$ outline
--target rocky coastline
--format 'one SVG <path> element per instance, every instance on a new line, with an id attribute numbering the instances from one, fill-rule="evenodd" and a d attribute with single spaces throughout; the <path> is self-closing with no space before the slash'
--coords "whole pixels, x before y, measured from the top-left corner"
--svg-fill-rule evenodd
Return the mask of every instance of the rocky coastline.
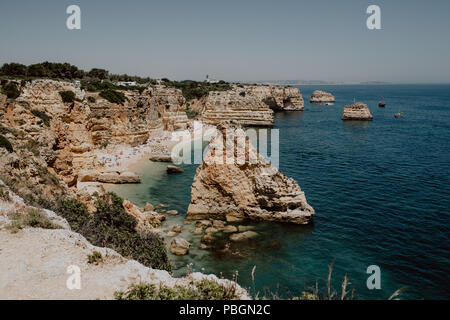
<path id="1" fill-rule="evenodd" d="M 153 85 L 137 90 L 127 90 L 117 91 L 124 97 L 122 102 L 111 102 L 98 92 L 82 90 L 75 82 L 42 79 L 27 81 L 11 81 L 19 87 L 19 97 L 8 98 L 0 92 L 0 124 L 2 143 L 0 150 L 0 165 L 7 170 L 1 171 L 0 196 L 1 219 L 0 236 L 10 241 L 15 241 L 25 248 L 30 241 L 53 246 L 55 254 L 78 260 L 94 251 L 121 262 L 109 264 L 109 259 L 95 270 L 81 262 L 88 270 L 90 280 L 99 277 L 98 272 L 105 270 L 106 279 L 101 287 L 94 285 L 83 295 L 67 296 L 56 290 L 54 296 L 62 299 L 79 298 L 112 298 L 112 293 L 138 281 L 175 286 L 179 283 L 185 284 L 189 281 L 172 278 L 166 271 L 152 269 L 135 261 L 126 259 L 112 249 L 92 246 L 82 235 L 71 230 L 73 220 L 69 223 L 58 216 L 62 199 L 72 199 L 79 206 L 86 206 L 86 212 L 95 216 L 99 210 L 110 210 L 100 205 L 118 206 L 136 222 L 135 232 L 150 232 L 162 237 L 161 228 L 167 216 L 178 213 L 174 210 L 161 210 L 149 204 L 144 208 L 139 208 L 128 200 L 116 204 L 106 192 L 106 184 L 140 183 L 140 177 L 132 171 L 132 163 L 146 157 L 154 161 L 171 161 L 171 150 L 179 141 L 172 139 L 174 131 L 193 131 L 193 121 L 198 120 L 214 126 L 225 120 L 234 120 L 237 124 L 247 126 L 255 125 L 273 126 L 273 111 L 303 110 L 303 99 L 298 89 L 269 86 L 253 86 L 233 85 L 230 90 L 211 92 L 202 99 L 189 102 L 201 107 L 197 119 L 188 119 L 186 111 L 188 103 L 180 90 L 162 85 Z M 276 221 L 302 223 L 308 220 L 306 212 L 312 213 L 305 202 L 305 212 L 296 211 L 295 207 L 305 196 L 296 188 L 295 181 L 285 178 L 286 187 L 298 192 L 284 205 L 293 207 L 275 215 L 266 211 L 246 210 L 246 217 Z M 206 246 L 215 232 L 222 231 L 230 234 L 230 241 L 240 241 L 256 236 L 253 232 L 226 223 L 241 221 L 241 216 L 230 215 L 222 220 L 208 219 L 210 225 L 200 230 L 205 233 L 202 239 L 202 246 Z M 10 236 L 7 230 L 12 225 L 11 214 L 18 214 L 26 219 L 26 212 L 33 210 L 43 211 L 43 219 L 51 218 L 60 224 L 55 231 L 25 227 L 19 230 L 17 236 Z M 177 255 L 187 254 L 191 244 L 177 236 L 182 229 L 181 225 L 171 229 L 169 237 L 177 237 L 171 242 L 170 251 Z M 30 264 L 42 263 L 37 255 L 45 248 L 37 246 L 29 256 Z M 40 278 L 27 296 L 32 297 L 42 294 L 36 286 L 47 283 Z M 4 263 L 14 263 L 14 255 L 0 250 Z M 249 297 L 245 290 L 239 288 L 239 298 L 245 299 Z M 73 93 L 72 101 L 65 101 L 63 93 Z M 18 288 L 14 287 L 18 297 L 25 294 Z M 212 279 L 227 286 L 227 280 Z M 167 171 L 181 173 L 180 169 L 171 168 Z M 273 171 L 274 177 L 285 177 Z M 209 276 L 197 274 L 198 279 Z M 62 244 L 59 248 L 54 240 Z M 263 170 L 274 171 L 268 167 Z"/>

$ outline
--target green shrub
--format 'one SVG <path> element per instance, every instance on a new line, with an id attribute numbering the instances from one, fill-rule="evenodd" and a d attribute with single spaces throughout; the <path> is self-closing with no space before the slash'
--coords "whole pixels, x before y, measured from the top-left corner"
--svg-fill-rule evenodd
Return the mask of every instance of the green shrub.
<path id="1" fill-rule="evenodd" d="M 40 155 L 40 153 L 39 149 L 40 145 L 37 141 L 32 139 L 28 139 L 28 141 L 23 145 L 19 148 L 27 150 L 33 153 L 33 155 L 38 156 Z"/>
<path id="2" fill-rule="evenodd" d="M 221 81 L 217 83 L 197 82 L 198 81 L 187 80 L 178 82 L 176 81 L 171 81 L 167 79 L 162 79 L 162 82 L 167 86 L 176 88 L 181 90 L 183 95 L 187 101 L 194 99 L 198 99 L 208 95 L 209 92 L 214 91 L 227 91 L 232 89 L 231 85 L 227 82 Z"/>
<path id="3" fill-rule="evenodd" d="M 87 75 L 90 77 L 95 78 L 102 80 L 107 78 L 108 76 L 108 71 L 104 69 L 93 68 Z"/>
<path id="4" fill-rule="evenodd" d="M 89 264 L 93 264 L 98 265 L 99 263 L 103 262 L 103 258 L 100 252 L 96 251 L 92 252 L 94 253 L 88 255 L 88 262 Z"/>
<path id="5" fill-rule="evenodd" d="M 89 103 L 95 103 L 96 101 L 96 100 L 93 96 L 89 96 L 87 99 Z"/>
<path id="6" fill-rule="evenodd" d="M 75 94 L 73 91 L 61 91 L 59 93 L 64 103 L 73 103 L 75 100 L 76 95 Z"/>
<path id="7" fill-rule="evenodd" d="M 49 127 L 50 125 L 50 119 L 51 121 L 52 117 L 48 116 L 45 112 L 37 110 L 38 109 L 34 109 L 30 112 L 35 116 L 41 119 L 46 126 Z"/>
<path id="8" fill-rule="evenodd" d="M 90 92 L 96 92 L 109 89 L 114 90 L 119 88 L 112 83 L 108 81 L 90 80 L 92 81 L 84 81 L 82 84 L 81 89 L 84 89 Z"/>
<path id="9" fill-rule="evenodd" d="M 195 111 L 191 111 L 193 110 L 186 109 L 186 114 L 189 119 L 192 119 L 197 117 L 198 113 Z"/>
<path id="10" fill-rule="evenodd" d="M 246 95 L 246 93 L 247 92 L 243 91 L 239 93 L 240 96 L 245 97 Z"/>
<path id="11" fill-rule="evenodd" d="M 8 152 L 12 153 L 13 152 L 13 148 L 12 145 L 8 139 L 2 135 L 0 135 L 0 148 L 5 148 Z"/>
<path id="12" fill-rule="evenodd" d="M 8 83 L 2 87 L 2 92 L 10 99 L 15 99 L 19 97 L 21 93 L 17 85 L 13 82 L 10 82 Z"/>
<path id="13" fill-rule="evenodd" d="M 152 284 L 143 284 L 131 285 L 125 292 L 119 291 L 115 293 L 115 299 L 120 300 L 230 300 L 237 299 L 235 286 L 225 287 L 217 282 L 212 280 L 204 280 L 193 282 L 186 286 L 182 286 L 178 285 L 172 288 L 164 285 L 156 286 Z"/>
<path id="14" fill-rule="evenodd" d="M 96 203 L 97 212 L 94 214 L 89 214 L 86 205 L 74 199 L 62 200 L 57 211 L 67 220 L 74 231 L 82 234 L 88 241 L 97 246 L 105 246 L 115 250 L 125 257 L 130 257 L 147 266 L 156 269 L 171 270 L 164 242 L 160 237 L 151 232 L 137 232 L 135 229 L 137 222 L 135 218 L 126 212 L 122 204 L 124 200 L 113 193 L 109 193 L 102 199 L 98 199 Z"/>
<path id="15" fill-rule="evenodd" d="M 109 102 L 123 105 L 126 100 L 126 99 L 125 95 L 121 92 L 110 89 L 106 90 L 101 91 L 99 95 L 103 98 L 109 101 Z"/>
<path id="16" fill-rule="evenodd" d="M 0 185 L 0 199 L 4 200 L 5 201 L 10 201 L 10 195 L 8 190 L 2 185 Z"/>
<path id="17" fill-rule="evenodd" d="M 16 213 L 9 215 L 9 217 L 12 221 L 8 228 L 13 232 L 17 232 L 17 231 L 26 227 L 38 228 L 49 229 L 62 229 L 62 227 L 53 223 L 40 211 L 36 209 L 27 209 L 24 214 L 20 214 Z"/>
<path id="18" fill-rule="evenodd" d="M 101 145 L 100 144 L 100 149 L 104 149 L 109 145 L 109 141 L 105 140 L 107 141 L 103 141 Z"/>
<path id="19" fill-rule="evenodd" d="M 24 64 L 12 63 L 5 63 L 0 69 L 0 75 L 5 76 L 26 76 L 27 74 L 27 66 L 23 65 Z"/>

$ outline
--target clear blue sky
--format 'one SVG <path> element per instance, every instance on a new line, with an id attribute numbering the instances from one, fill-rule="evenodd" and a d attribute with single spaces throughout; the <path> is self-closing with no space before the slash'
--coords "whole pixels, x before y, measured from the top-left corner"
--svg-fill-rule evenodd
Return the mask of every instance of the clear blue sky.
<path id="1" fill-rule="evenodd" d="M 450 0 L 421 1 L 417 0 L 308 0 L 281 0 L 277 1 L 255 0 L 226 1 L 206 0 L 131 0 L 127 1 L 105 0 L 21 0 L 7 1 L 1 0 L 0 5 L 0 64 L 13 61 L 28 64 L 44 61 L 70 62 L 84 69 L 99 67 L 115 72 L 176 79 L 203 79 L 206 74 L 226 80 L 300 79 L 304 80 L 359 81 L 373 80 L 409 83 L 450 82 Z M 82 30 L 72 32 L 66 28 L 66 7 L 72 4 L 80 5 L 82 12 Z M 382 11 L 382 30 L 371 31 L 366 28 L 366 8 L 371 4 L 378 4 Z"/>

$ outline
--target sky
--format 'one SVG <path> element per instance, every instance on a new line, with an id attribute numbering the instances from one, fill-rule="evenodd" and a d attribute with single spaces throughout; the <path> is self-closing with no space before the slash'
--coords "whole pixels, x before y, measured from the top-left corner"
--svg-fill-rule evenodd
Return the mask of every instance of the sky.
<path id="1" fill-rule="evenodd" d="M 372 81 L 383 81 L 397 83 L 450 83 L 450 0 L 421 1 L 417 0 L 280 0 L 276 1 L 256 0 L 225 1 L 209 0 L 130 0 L 126 1 L 108 0 L 23 0 L 5 1 L 0 1 L 0 64 L 11 62 L 29 64 L 47 61 L 72 63 L 85 70 L 95 67 L 107 69 L 111 72 L 178 80 L 190 79 L 203 80 L 206 75 L 229 81 L 276 80 Z M 369 5 L 378 5 L 381 9 L 381 30 L 370 30 L 365 26 L 368 15 L 365 11 Z M 75 4 L 81 8 L 81 30 L 68 30 L 66 8 Z"/>

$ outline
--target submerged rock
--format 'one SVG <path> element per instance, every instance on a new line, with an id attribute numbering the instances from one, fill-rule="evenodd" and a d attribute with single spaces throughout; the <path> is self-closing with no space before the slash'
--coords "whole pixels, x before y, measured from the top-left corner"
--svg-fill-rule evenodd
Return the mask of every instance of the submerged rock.
<path id="1" fill-rule="evenodd" d="M 90 171 L 84 171 L 79 174 L 79 182 L 92 182 L 111 183 L 115 184 L 136 183 L 140 183 L 141 181 L 139 176 L 134 173 L 130 172 L 121 172 L 116 170 L 102 171 L 97 171 L 94 170 Z"/>
<path id="2" fill-rule="evenodd" d="M 251 239 L 259 236 L 259 234 L 253 231 L 244 231 L 246 232 L 236 233 L 232 234 L 230 237 L 230 241 L 236 242 Z"/>
<path id="3" fill-rule="evenodd" d="M 170 165 L 168 166 L 167 166 L 166 170 L 168 174 L 172 174 L 183 173 L 184 171 L 183 169 L 176 166 Z"/>
<path id="4" fill-rule="evenodd" d="M 171 243 L 170 248 L 171 253 L 172 253 L 176 255 L 185 255 L 189 252 L 190 244 L 189 242 L 184 239 L 180 238 L 174 238 Z"/>
<path id="5" fill-rule="evenodd" d="M 348 105 L 344 107 L 343 116 L 342 120 L 373 120 L 373 118 L 367 105 L 361 102 L 358 102 L 351 105 Z"/>
<path id="6" fill-rule="evenodd" d="M 242 128 L 229 124 L 219 126 L 219 131 L 212 140 L 203 162 L 197 170 L 191 190 L 191 201 L 187 214 L 187 219 L 217 219 L 224 220 L 230 216 L 242 218 L 303 224 L 310 222 L 315 210 L 307 203 L 304 193 L 293 179 L 287 177 L 258 154 L 254 147 L 245 138 L 245 133 Z M 225 157 L 234 156 L 234 148 L 230 144 L 238 143 L 237 149 L 246 150 L 245 161 L 238 163 L 233 158 L 230 162 Z M 223 139 L 226 128 L 228 136 L 224 146 Z M 222 153 L 224 162 L 219 160 Z M 227 149 L 233 152 L 227 155 Z"/>
<path id="7" fill-rule="evenodd" d="M 181 233 L 182 229 L 182 226 L 178 225 L 174 226 L 171 228 L 171 231 L 177 233 Z"/>
<path id="8" fill-rule="evenodd" d="M 324 91 L 318 90 L 317 90 L 313 92 L 310 101 L 310 103 L 334 103 L 335 101 L 335 97 L 330 93 Z"/>
<path id="9" fill-rule="evenodd" d="M 151 204 L 147 202 L 144 208 L 143 207 L 143 211 L 154 211 L 155 209 L 155 207 Z"/>
<path id="10" fill-rule="evenodd" d="M 226 225 L 222 231 L 225 233 L 233 233 L 238 231 L 239 230 L 235 227 L 237 226 L 229 225 L 227 227 Z"/>
<path id="11" fill-rule="evenodd" d="M 205 231 L 205 233 L 210 234 L 217 233 L 219 230 L 214 227 L 208 227 Z"/>

